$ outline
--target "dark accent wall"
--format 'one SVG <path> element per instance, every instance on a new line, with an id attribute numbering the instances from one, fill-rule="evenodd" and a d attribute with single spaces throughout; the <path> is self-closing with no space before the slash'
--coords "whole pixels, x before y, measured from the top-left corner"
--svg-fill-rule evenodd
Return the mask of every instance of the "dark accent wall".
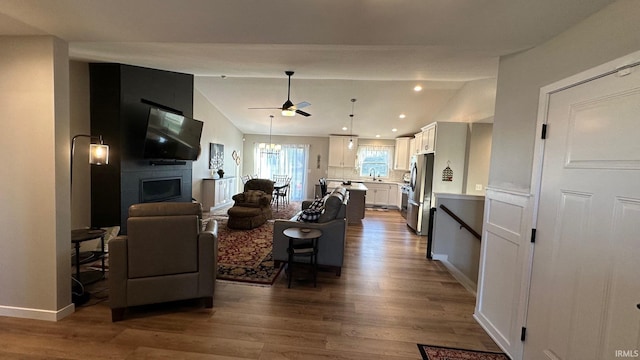
<path id="1" fill-rule="evenodd" d="M 189 117 L 193 117 L 193 75 L 112 63 L 91 63 L 90 70 L 91 135 L 103 135 L 104 142 L 110 146 L 109 166 L 92 166 L 91 182 L 92 226 L 98 227 L 120 225 L 122 234 L 126 234 L 126 222 L 129 205 L 141 202 L 140 188 L 142 180 L 161 178 L 181 178 L 181 196 L 170 201 L 191 201 L 192 187 L 192 160 L 175 164 L 152 165 L 152 159 L 143 159 L 144 142 L 148 112 L 150 107 L 155 104 L 177 111 Z"/>

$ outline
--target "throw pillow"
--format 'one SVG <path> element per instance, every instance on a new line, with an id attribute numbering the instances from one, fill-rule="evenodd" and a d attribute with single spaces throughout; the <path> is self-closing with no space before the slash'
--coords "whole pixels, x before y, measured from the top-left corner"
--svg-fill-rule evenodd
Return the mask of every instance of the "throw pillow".
<path id="1" fill-rule="evenodd" d="M 315 199 L 311 204 L 308 209 L 310 209 L 321 210 L 324 206 L 324 198 L 318 198 L 320 199 Z"/>
<path id="2" fill-rule="evenodd" d="M 304 209 L 298 218 L 299 221 L 308 222 L 317 222 L 319 218 L 322 213 L 322 211 L 317 209 Z"/>
<path id="3" fill-rule="evenodd" d="M 104 242 L 105 250 L 104 248 L 105 252 L 108 252 L 108 244 L 110 240 L 118 236 L 120 230 L 120 226 L 113 226 L 111 227 L 103 227 L 102 229 L 106 231 Z M 96 251 L 100 251 L 100 243 L 99 240 L 96 247 Z"/>
<path id="4" fill-rule="evenodd" d="M 244 202 L 251 203 L 258 203 L 261 197 L 262 198 L 265 194 L 265 192 L 261 190 L 247 190 L 244 194 Z"/>

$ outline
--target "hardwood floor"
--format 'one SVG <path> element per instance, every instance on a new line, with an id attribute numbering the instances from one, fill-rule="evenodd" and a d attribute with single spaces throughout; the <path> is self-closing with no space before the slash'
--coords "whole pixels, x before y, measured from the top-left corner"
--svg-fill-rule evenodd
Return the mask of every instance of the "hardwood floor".
<path id="1" fill-rule="evenodd" d="M 50 322 L 0 317 L 0 358 L 5 359 L 248 359 L 421 359 L 416 343 L 496 351 L 500 350 L 472 317 L 475 298 L 455 280 L 439 262 L 425 260 L 426 240 L 410 232 L 397 211 L 367 211 L 363 226 L 349 226 L 345 263 L 340 278 L 332 272 L 319 272 L 317 289 L 309 282 L 294 282 L 289 290 L 283 273 L 272 287 L 249 286 L 222 282 L 217 282 L 213 309 L 205 309 L 200 301 L 190 301 L 139 308 L 127 312 L 124 322 L 112 323 L 107 301 L 76 309 L 74 314 L 56 323 Z"/>

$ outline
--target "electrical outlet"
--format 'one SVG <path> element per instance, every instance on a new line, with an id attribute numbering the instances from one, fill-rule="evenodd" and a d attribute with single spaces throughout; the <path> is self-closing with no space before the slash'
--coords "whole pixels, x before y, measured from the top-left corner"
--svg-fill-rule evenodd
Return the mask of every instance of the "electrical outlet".
<path id="1" fill-rule="evenodd" d="M 483 187 L 482 184 L 476 184 L 475 186 L 475 190 L 478 191 L 482 191 Z"/>

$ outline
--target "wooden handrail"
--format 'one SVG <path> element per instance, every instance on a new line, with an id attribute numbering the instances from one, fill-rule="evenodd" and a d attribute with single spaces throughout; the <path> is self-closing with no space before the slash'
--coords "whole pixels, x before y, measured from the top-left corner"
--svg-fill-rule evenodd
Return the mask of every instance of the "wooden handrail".
<path id="1" fill-rule="evenodd" d="M 463 227 L 467 230 L 479 240 L 481 240 L 481 235 L 478 233 L 461 219 L 456 215 L 449 209 L 444 205 L 443 206 L 442 204 L 438 206 L 443 210 L 461 225 L 461 229 Z"/>

